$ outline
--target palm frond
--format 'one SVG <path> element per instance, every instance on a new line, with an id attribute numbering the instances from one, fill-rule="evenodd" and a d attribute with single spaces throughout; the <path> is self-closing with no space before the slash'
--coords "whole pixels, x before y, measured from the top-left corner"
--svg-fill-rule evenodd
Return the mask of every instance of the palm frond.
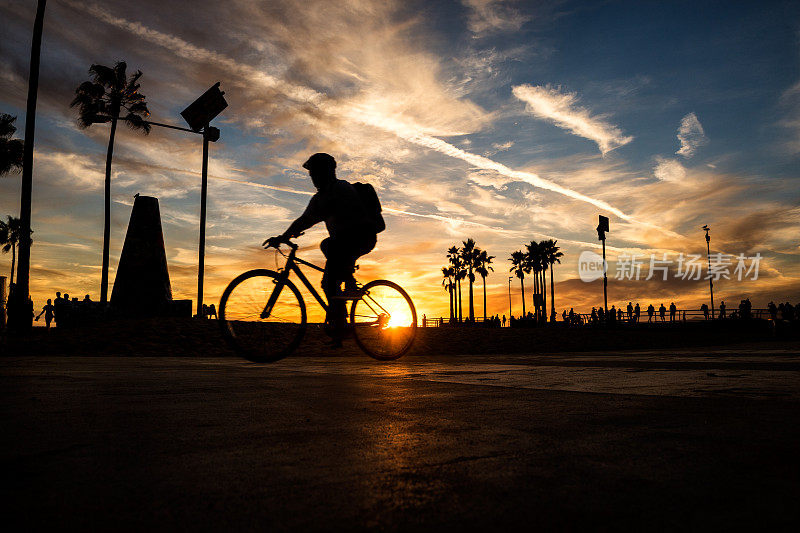
<path id="1" fill-rule="evenodd" d="M 124 120 L 128 127 L 134 130 L 138 130 L 142 131 L 145 135 L 149 134 L 151 130 L 151 125 L 139 116 L 130 112 L 123 120 Z"/>
<path id="2" fill-rule="evenodd" d="M 146 103 L 144 101 L 140 101 L 126 106 L 129 113 L 139 115 L 145 117 L 149 116 L 150 114 L 149 110 Z"/>
<path id="3" fill-rule="evenodd" d="M 16 131 L 16 127 L 13 125 L 17 117 L 12 116 L 8 114 L 0 114 L 0 138 L 7 138 L 12 136 Z"/>
<path id="4" fill-rule="evenodd" d="M 117 77 L 117 73 L 115 72 L 115 68 L 108 67 L 103 65 L 94 64 L 89 68 L 89 72 L 92 76 L 93 81 L 96 83 L 106 87 L 112 88 L 116 87 Z"/>

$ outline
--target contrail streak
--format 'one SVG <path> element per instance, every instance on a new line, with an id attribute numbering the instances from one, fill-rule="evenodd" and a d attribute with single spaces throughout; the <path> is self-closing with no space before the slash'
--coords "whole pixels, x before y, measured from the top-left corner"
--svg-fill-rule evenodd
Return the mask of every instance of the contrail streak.
<path id="1" fill-rule="evenodd" d="M 383 207 L 383 212 L 398 216 L 406 216 L 430 219 L 453 224 L 458 224 L 476 227 L 486 230 L 511 236 L 520 236 L 528 238 L 532 235 L 539 235 L 545 238 L 557 240 L 563 243 L 568 243 L 591 248 L 601 248 L 600 244 L 592 242 L 587 242 L 553 236 L 537 232 L 510 230 L 500 227 L 472 221 L 440 215 L 419 213 L 388 207 Z M 209 178 L 236 183 L 243 185 L 280 191 L 299 195 L 312 196 L 312 192 L 270 185 L 218 176 L 209 175 Z M 634 248 L 622 248 L 607 246 L 607 250 L 619 252 L 642 251 L 642 249 Z"/>
<path id="2" fill-rule="evenodd" d="M 639 220 L 602 200 L 596 199 L 560 185 L 530 172 L 517 171 L 491 159 L 465 151 L 442 140 L 414 130 L 402 123 L 368 109 L 352 108 L 342 109 L 330 104 L 326 95 L 310 88 L 286 82 L 247 65 L 241 64 L 230 58 L 216 52 L 201 48 L 176 37 L 114 15 L 107 10 L 95 4 L 88 5 L 71 0 L 61 0 L 72 7 L 89 13 L 102 21 L 133 33 L 140 37 L 170 50 L 180 56 L 190 60 L 211 62 L 222 66 L 267 88 L 278 91 L 296 101 L 311 104 L 328 114 L 345 118 L 390 133 L 411 143 L 466 162 L 481 169 L 494 171 L 513 180 L 522 181 L 538 188 L 551 191 L 595 206 L 624 220 L 652 228 L 671 236 L 683 239 L 681 235 L 662 227 Z"/>

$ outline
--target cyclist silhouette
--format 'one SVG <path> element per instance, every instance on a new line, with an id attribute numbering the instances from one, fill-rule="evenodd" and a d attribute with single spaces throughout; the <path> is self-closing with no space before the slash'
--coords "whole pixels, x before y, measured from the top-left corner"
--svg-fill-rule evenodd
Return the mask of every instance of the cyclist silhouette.
<path id="1" fill-rule="evenodd" d="M 326 260 L 321 286 L 329 302 L 329 308 L 327 320 L 334 346 L 341 346 L 346 318 L 346 298 L 358 297 L 358 289 L 353 276 L 356 260 L 374 249 L 377 239 L 374 223 L 356 190 L 350 182 L 336 178 L 336 160 L 328 153 L 314 153 L 302 166 L 308 171 L 312 181 L 318 192 L 312 197 L 304 213 L 293 222 L 282 235 L 265 240 L 263 244 L 287 241 L 297 236 L 323 220 L 330 235 L 319 244 Z M 344 281 L 346 290 L 341 292 L 341 285 Z"/>

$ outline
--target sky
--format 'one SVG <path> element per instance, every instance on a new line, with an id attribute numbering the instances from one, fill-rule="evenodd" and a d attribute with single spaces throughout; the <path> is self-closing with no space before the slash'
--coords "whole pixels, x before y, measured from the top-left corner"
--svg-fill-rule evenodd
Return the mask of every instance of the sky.
<path id="1" fill-rule="evenodd" d="M 382 201 L 387 228 L 374 251 L 360 260 L 359 280 L 389 278 L 408 288 L 420 315 L 447 316 L 449 302 L 441 276 L 448 248 L 470 238 L 496 258 L 485 286 L 488 314 L 509 314 L 521 313 L 521 281 L 509 282 L 510 254 L 533 240 L 557 239 L 564 256 L 554 269 L 556 309 L 583 311 L 602 304 L 602 281 L 583 282 L 578 275 L 581 252 L 600 252 L 596 229 L 598 215 L 608 216 L 609 304 L 674 302 L 681 308 L 695 309 L 708 300 L 708 280 L 683 279 L 678 258 L 706 254 L 703 224 L 711 226 L 711 251 L 722 267 L 713 291 L 732 308 L 747 296 L 760 308 L 770 300 L 800 302 L 800 5 L 796 2 L 612 2 L 467 0 L 455 1 L 188 1 L 152 2 L 49 0 L 45 17 L 34 164 L 31 292 L 37 307 L 57 291 L 98 299 L 102 244 L 104 167 L 109 125 L 79 129 L 69 104 L 91 65 L 127 61 L 129 71 L 142 70 L 141 87 L 154 121 L 185 126 L 179 112 L 218 80 L 230 106 L 214 121 L 222 136 L 210 149 L 205 302 L 215 302 L 234 275 L 251 268 L 275 268 L 280 258 L 258 246 L 266 237 L 281 233 L 303 210 L 314 189 L 301 165 L 312 152 L 328 152 L 337 159 L 340 179 L 373 183 Z M 148 136 L 122 128 L 116 138 L 112 178 L 111 283 L 120 254 L 135 193 L 158 197 L 174 298 L 196 298 L 202 142 L 199 136 L 154 127 Z M 0 112 L 17 116 L 18 135 L 23 133 L 34 0 L 0 0 Z M 19 215 L 20 176 L 0 177 L 0 215 Z M 298 239 L 305 259 L 323 261 L 317 245 L 326 235 L 321 225 Z M 758 275 L 736 279 L 738 255 L 758 258 Z M 483 315 L 483 284 L 479 277 L 474 289 L 477 315 Z M 642 262 L 640 280 L 624 273 L 633 256 Z M 652 256 L 669 266 L 648 280 Z M 2 254 L 0 272 L 10 272 L 11 254 Z M 526 283 L 526 307 L 531 307 L 531 283 Z"/>

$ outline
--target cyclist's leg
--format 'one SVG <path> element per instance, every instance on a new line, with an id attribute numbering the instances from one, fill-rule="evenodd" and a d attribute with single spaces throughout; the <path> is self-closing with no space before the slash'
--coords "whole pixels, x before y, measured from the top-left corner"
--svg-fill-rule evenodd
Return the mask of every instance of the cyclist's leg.
<path id="1" fill-rule="evenodd" d="M 346 318 L 346 305 L 344 300 L 338 298 L 342 281 L 347 278 L 348 264 L 351 273 L 355 263 L 355 258 L 351 260 L 352 254 L 347 254 L 348 250 L 343 245 L 340 239 L 330 237 L 323 240 L 320 246 L 326 259 L 321 285 L 327 299 L 329 307 L 327 320 L 331 328 L 331 336 L 336 340 L 340 340 L 343 334 Z"/>

